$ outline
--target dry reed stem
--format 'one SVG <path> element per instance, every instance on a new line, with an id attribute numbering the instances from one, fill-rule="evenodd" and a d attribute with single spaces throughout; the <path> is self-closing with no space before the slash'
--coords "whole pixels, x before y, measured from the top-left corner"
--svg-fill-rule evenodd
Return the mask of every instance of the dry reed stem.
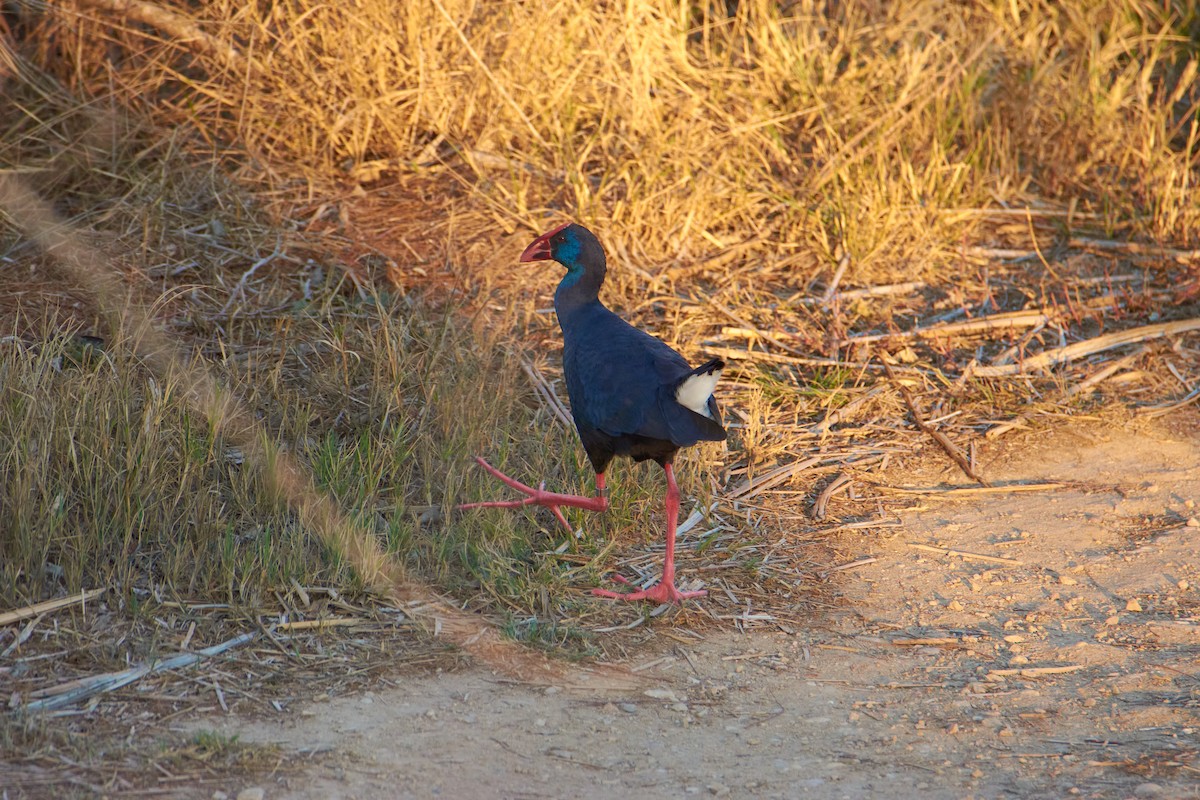
<path id="1" fill-rule="evenodd" d="M 84 604 L 106 593 L 108 589 L 92 589 L 64 597 L 35 604 L 0 614 L 0 627 L 31 617 L 42 615 L 63 608 L 79 604 Z"/>
<path id="2" fill-rule="evenodd" d="M 1104 335 L 1028 357 L 1016 364 L 992 366 L 973 366 L 970 373 L 979 377 L 1007 377 L 1020 376 L 1126 345 L 1179 334 L 1200 329 L 1200 317 L 1137 327 Z"/>

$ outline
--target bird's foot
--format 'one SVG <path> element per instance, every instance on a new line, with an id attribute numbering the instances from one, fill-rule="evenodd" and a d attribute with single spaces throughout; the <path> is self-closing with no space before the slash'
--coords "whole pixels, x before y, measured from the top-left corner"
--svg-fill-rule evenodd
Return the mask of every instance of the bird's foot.
<path id="1" fill-rule="evenodd" d="M 680 604 L 685 600 L 708 595 L 707 590 L 702 590 L 682 592 L 675 587 L 673 580 L 663 580 L 648 589 L 624 593 L 601 589 L 594 589 L 593 594 L 600 597 L 629 601 L 649 600 L 662 604 Z M 628 586 L 633 585 L 620 575 L 614 575 L 613 580 Z"/>
<path id="2" fill-rule="evenodd" d="M 481 457 L 476 457 L 476 462 L 495 477 L 514 489 L 529 496 L 521 500 L 477 502 L 457 505 L 457 509 L 486 508 L 516 508 L 532 505 L 540 505 L 549 509 L 568 532 L 574 531 L 561 511 L 561 506 L 577 507 L 597 511 L 604 511 L 608 505 L 607 497 L 602 495 L 595 497 L 588 497 L 547 492 L 543 481 L 536 489 L 512 478 L 491 465 Z"/>

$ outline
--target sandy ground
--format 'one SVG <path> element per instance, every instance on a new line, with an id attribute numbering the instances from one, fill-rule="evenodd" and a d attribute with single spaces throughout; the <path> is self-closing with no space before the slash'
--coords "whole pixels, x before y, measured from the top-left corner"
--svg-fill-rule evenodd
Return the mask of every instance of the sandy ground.
<path id="1" fill-rule="evenodd" d="M 406 680 L 403 688 L 334 698 L 301 698 L 274 718 L 207 717 L 185 726 L 235 733 L 245 742 L 275 743 L 310 760 L 254 784 L 272 798 L 570 798 L 661 797 L 856 798 L 1131 797 L 1200 798 L 1200 526 L 1200 451 L 1190 431 L 1158 429 L 1063 434 L 1038 450 L 1036 437 L 1014 449 L 1024 455 L 985 466 L 994 482 L 1035 478 L 1072 482 L 1063 489 L 1035 494 L 989 493 L 931 500 L 886 533 L 865 534 L 851 545 L 868 564 L 840 573 L 841 606 L 796 633 L 723 634 L 686 648 L 664 637 L 635 664 L 644 686 L 614 689 L 580 665 L 575 688 L 522 685 L 479 668 Z M 249 788 L 244 782 L 221 789 L 232 798 Z M 913 545 L 962 551 L 950 556 Z M 924 486 L 947 476 L 925 475 Z"/>

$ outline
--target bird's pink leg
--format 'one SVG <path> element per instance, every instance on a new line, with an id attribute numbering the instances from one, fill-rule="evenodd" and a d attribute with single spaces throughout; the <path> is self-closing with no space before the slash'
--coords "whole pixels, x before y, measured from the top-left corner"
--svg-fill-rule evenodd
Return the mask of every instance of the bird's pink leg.
<path id="1" fill-rule="evenodd" d="M 597 496 L 591 497 L 545 492 L 543 482 L 536 490 L 506 475 L 491 465 L 481 457 L 476 457 L 476 462 L 494 476 L 509 486 L 529 496 L 523 500 L 478 502 L 458 505 L 457 509 L 484 508 L 514 508 L 531 505 L 541 505 L 550 509 L 567 531 L 573 530 L 561 512 L 560 507 L 565 506 L 595 511 L 605 511 L 608 507 L 608 499 L 606 493 L 606 479 L 604 473 L 597 473 L 596 478 Z"/>
<path id="2" fill-rule="evenodd" d="M 666 545 L 662 578 L 656 585 L 649 589 L 625 593 L 599 589 L 593 590 L 593 594 L 603 597 L 632 601 L 637 600 L 652 600 L 659 603 L 679 603 L 687 599 L 707 595 L 707 590 L 680 592 L 675 586 L 674 554 L 679 503 L 679 491 L 674 477 L 672 464 L 668 462 L 664 465 L 667 481 L 665 504 L 667 520 Z M 629 585 L 628 581 L 620 576 L 613 576 L 618 582 Z"/>

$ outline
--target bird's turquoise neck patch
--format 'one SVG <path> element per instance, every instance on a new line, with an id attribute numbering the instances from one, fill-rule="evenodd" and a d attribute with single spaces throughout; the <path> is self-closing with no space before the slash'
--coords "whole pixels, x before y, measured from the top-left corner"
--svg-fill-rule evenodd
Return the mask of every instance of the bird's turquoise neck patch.
<path id="1" fill-rule="evenodd" d="M 560 288 L 568 288 L 574 285 L 584 275 L 584 268 L 578 264 L 567 265 L 568 271 L 559 284 Z"/>
<path id="2" fill-rule="evenodd" d="M 560 283 L 560 287 L 565 288 L 574 285 L 584 273 L 584 267 L 577 261 L 582 249 L 580 241 L 574 235 L 568 235 L 562 243 L 557 245 L 554 251 L 554 259 L 568 269 L 567 273 Z"/>

